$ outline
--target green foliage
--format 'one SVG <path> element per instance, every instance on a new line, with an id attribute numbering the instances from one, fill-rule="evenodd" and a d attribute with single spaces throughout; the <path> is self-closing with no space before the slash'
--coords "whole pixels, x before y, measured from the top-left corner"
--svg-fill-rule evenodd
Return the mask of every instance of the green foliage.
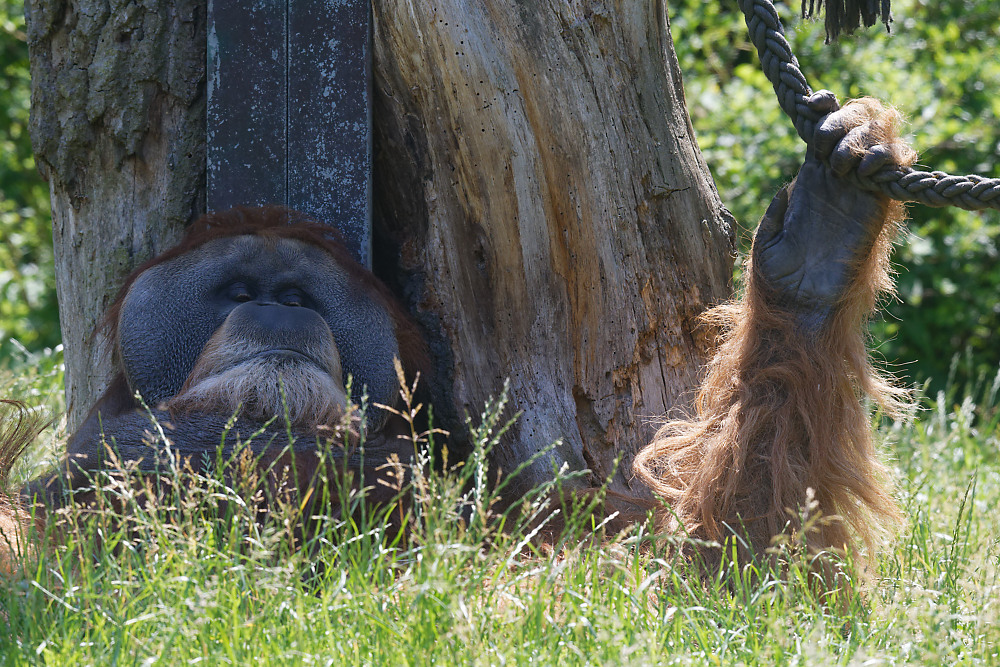
<path id="1" fill-rule="evenodd" d="M 109 477 L 102 480 L 103 511 L 86 515 L 77 507 L 50 516 L 63 526 L 30 542 L 39 549 L 13 579 L 0 579 L 0 664 L 499 664 L 584 665 L 607 664 L 735 665 L 868 664 L 959 665 L 996 664 L 1000 636 L 1000 548 L 995 508 L 1000 502 L 998 379 L 977 386 L 967 399 L 950 392 L 926 403 L 926 416 L 917 423 L 888 424 L 884 431 L 900 454 L 901 493 L 912 523 L 901 542 L 882 553 L 865 596 L 839 593 L 824 603 L 804 581 L 805 569 L 794 561 L 781 570 L 724 567 L 717 576 L 699 579 L 662 538 L 653 538 L 643 525 L 610 541 L 580 543 L 568 540 L 543 550 L 532 542 L 533 527 L 553 511 L 543 503 L 549 489 L 539 489 L 520 514 L 484 521 L 496 497 L 484 483 L 486 454 L 504 429 L 503 400 L 491 404 L 471 428 L 477 449 L 469 463 L 445 473 L 423 473 L 436 467 L 424 457 L 410 489 L 416 508 L 407 519 L 414 535 L 409 541 L 393 540 L 383 527 L 384 512 L 318 518 L 314 533 L 304 545 L 295 541 L 300 505 L 273 502 L 269 513 L 258 512 L 256 502 L 274 489 L 261 479 L 225 484 L 219 476 L 173 471 L 179 483 L 163 495 L 136 496 L 136 486 Z M 359 501 L 356 491 L 337 491 L 347 507 Z M 50 379 L 36 380 L 43 395 Z M 430 434 L 410 433 L 417 442 Z"/>
<path id="2" fill-rule="evenodd" d="M 48 190 L 34 166 L 28 133 L 28 117 L 30 100 L 28 58 L 22 2 L 18 0 L 0 0 L 0 364 L 7 365 L 13 358 L 22 365 L 28 359 L 10 339 L 14 339 L 33 352 L 54 347 L 60 342 L 57 304 L 55 295 Z"/>
<path id="3" fill-rule="evenodd" d="M 832 89 L 842 99 L 870 94 L 898 107 L 909 120 L 909 140 L 921 153 L 920 166 L 952 172 L 1000 176 L 1000 60 L 1000 4 L 990 0 L 895 0 L 893 7 L 896 18 L 891 36 L 876 27 L 825 46 L 822 22 L 804 22 L 797 16 L 797 5 L 778 4 L 790 43 L 813 87 Z M 706 3 L 699 0 L 676 0 L 670 3 L 672 32 L 685 80 L 689 107 L 700 144 L 724 201 L 743 226 L 744 243 L 773 193 L 795 175 L 805 148 L 781 111 L 759 66 L 736 3 Z M 974 359 L 969 378 L 1000 365 L 1000 262 L 998 258 L 999 214 L 911 206 L 910 234 L 898 250 L 900 302 L 889 305 L 887 318 L 872 327 L 886 359 L 903 364 L 903 371 L 919 381 L 929 377 L 939 389 L 947 379 L 951 357 L 969 348 Z"/>

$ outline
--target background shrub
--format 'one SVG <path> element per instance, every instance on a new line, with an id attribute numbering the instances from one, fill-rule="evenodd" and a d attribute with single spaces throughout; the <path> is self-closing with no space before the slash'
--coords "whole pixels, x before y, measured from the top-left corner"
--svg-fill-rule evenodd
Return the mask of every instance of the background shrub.
<path id="1" fill-rule="evenodd" d="M 48 190 L 35 167 L 28 134 L 28 117 L 30 100 L 28 58 L 22 1 L 18 0 L 0 0 L 0 367 L 14 360 L 27 361 L 12 338 L 29 350 L 37 352 L 57 346 L 60 339 L 54 275 Z"/>

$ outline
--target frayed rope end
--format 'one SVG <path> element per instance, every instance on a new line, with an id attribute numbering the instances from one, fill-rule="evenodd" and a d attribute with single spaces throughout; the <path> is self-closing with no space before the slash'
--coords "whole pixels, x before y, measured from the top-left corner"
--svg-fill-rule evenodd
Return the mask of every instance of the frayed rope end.
<path id="1" fill-rule="evenodd" d="M 861 26 L 862 22 L 865 27 L 870 27 L 880 20 L 889 32 L 892 19 L 890 12 L 890 0 L 802 0 L 802 17 L 807 18 L 812 17 L 825 5 L 825 13 L 826 42 L 829 43 L 837 39 L 841 32 L 849 34 Z"/>

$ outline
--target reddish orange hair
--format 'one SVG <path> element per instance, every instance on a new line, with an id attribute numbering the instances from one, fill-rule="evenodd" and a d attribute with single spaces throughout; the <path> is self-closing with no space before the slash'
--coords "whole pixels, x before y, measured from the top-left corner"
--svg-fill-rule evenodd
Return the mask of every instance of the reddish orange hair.
<path id="1" fill-rule="evenodd" d="M 869 223 L 881 225 L 872 250 L 853 267 L 853 280 L 822 332 L 809 332 L 794 315 L 781 307 L 752 260 L 745 269 L 743 298 L 714 308 L 703 317 L 706 323 L 719 329 L 721 343 L 708 367 L 696 400 L 694 417 L 667 422 L 635 459 L 635 472 L 670 506 L 659 519 L 664 529 L 720 542 L 736 534 L 741 560 L 764 555 L 776 535 L 802 530 L 799 511 L 806 503 L 809 488 L 821 517 L 801 539 L 811 551 L 852 550 L 857 563 L 864 557 L 856 548 L 865 544 L 869 554 L 897 530 L 903 519 L 892 492 L 889 473 L 877 456 L 869 412 L 861 400 L 866 397 L 896 415 L 905 403 L 906 392 L 896 388 L 872 366 L 866 345 L 865 323 L 879 296 L 892 291 L 889 256 L 903 216 L 902 206 L 883 197 L 881 212 Z M 911 164 L 916 155 L 898 138 L 899 115 L 873 100 L 862 100 L 863 111 L 871 117 L 875 139 L 894 151 L 898 164 Z M 718 559 L 720 550 L 702 550 L 710 565 Z"/>

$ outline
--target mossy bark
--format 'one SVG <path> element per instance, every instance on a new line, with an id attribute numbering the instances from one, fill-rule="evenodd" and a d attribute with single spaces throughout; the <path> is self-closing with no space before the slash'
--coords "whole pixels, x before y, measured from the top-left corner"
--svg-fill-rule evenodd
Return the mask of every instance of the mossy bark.
<path id="1" fill-rule="evenodd" d="M 25 7 L 31 62 L 32 90 L 31 134 L 37 162 L 50 184 L 57 283 L 66 366 L 68 418 L 71 428 L 79 423 L 108 381 L 109 360 L 100 336 L 92 337 L 95 326 L 125 277 L 136 265 L 172 245 L 187 222 L 203 211 L 205 174 L 204 121 L 205 22 L 203 2 L 181 0 L 174 2 L 107 0 L 28 0 Z"/>

